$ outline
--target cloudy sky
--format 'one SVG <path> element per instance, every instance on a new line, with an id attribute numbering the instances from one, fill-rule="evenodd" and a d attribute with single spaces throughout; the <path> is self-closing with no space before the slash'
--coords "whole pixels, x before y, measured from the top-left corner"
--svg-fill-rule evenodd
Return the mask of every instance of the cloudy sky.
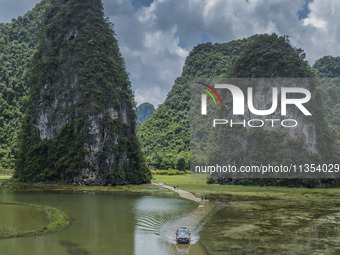
<path id="1" fill-rule="evenodd" d="M 306 51 L 308 63 L 313 64 L 315 60 L 325 55 L 340 56 L 340 16 L 338 12 L 340 5 L 340 0 L 103 0 L 106 14 L 115 25 L 115 30 L 122 54 L 125 59 L 127 68 L 135 93 L 135 99 L 139 104 L 146 101 L 152 103 L 156 106 L 163 102 L 175 80 L 180 74 L 186 57 L 192 48 L 199 43 L 210 41 L 219 43 L 251 36 L 257 33 L 276 33 L 280 35 L 289 35 L 293 47 L 301 47 Z M 12 18 L 24 14 L 35 6 L 40 0 L 0 0 L 0 22 L 10 22 Z"/>

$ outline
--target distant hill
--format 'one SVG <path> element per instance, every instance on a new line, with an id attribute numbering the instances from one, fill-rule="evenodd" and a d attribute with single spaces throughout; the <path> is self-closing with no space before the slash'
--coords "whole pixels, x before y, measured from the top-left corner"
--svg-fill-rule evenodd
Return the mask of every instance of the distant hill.
<path id="1" fill-rule="evenodd" d="M 165 101 L 159 107 L 147 122 L 140 126 L 138 130 L 138 135 L 143 146 L 144 150 L 147 155 L 147 160 L 150 166 L 157 169 L 182 168 L 184 160 L 185 162 L 185 168 L 189 169 L 190 149 L 190 134 L 189 129 L 190 127 L 189 112 L 190 90 L 188 85 L 191 78 L 200 77 L 214 77 L 224 75 L 230 66 L 241 53 L 248 42 L 252 40 L 252 37 L 247 39 L 237 40 L 226 43 L 215 43 L 217 44 L 208 43 L 200 44 L 193 48 L 189 55 L 186 59 L 181 76 L 177 78 Z"/>
<path id="2" fill-rule="evenodd" d="M 155 109 L 153 105 L 149 103 L 145 102 L 138 106 L 136 111 L 137 117 L 137 128 L 141 126 L 142 124 L 148 120 L 155 111 Z"/>

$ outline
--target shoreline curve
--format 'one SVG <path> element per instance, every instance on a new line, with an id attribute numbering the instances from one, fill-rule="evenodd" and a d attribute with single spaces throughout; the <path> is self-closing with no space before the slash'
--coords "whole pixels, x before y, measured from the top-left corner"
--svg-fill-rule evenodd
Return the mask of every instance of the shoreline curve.
<path id="1" fill-rule="evenodd" d="M 0 233 L 0 239 L 16 238 L 21 237 L 40 235 L 46 234 L 59 231 L 67 227 L 71 222 L 71 218 L 63 211 L 53 207 L 45 205 L 30 204 L 26 203 L 16 202 L 6 202 L 0 201 L 0 205 L 13 205 L 30 207 L 36 209 L 45 213 L 48 220 L 48 224 L 43 226 L 38 229 L 35 229 L 24 231 Z"/>

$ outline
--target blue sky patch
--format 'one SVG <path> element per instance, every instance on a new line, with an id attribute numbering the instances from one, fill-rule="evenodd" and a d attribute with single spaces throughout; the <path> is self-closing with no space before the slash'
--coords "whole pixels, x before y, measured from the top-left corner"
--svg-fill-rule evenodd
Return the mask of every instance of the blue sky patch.
<path id="1" fill-rule="evenodd" d="M 299 18 L 299 20 L 305 19 L 307 17 L 310 12 L 309 7 L 308 9 L 308 4 L 311 2 L 313 2 L 313 0 L 306 0 L 305 5 L 304 3 L 303 9 L 299 10 L 298 10 L 297 14 Z"/>
<path id="2" fill-rule="evenodd" d="M 148 7 L 152 4 L 153 0 L 132 0 L 132 4 L 136 10 L 142 7 Z"/>

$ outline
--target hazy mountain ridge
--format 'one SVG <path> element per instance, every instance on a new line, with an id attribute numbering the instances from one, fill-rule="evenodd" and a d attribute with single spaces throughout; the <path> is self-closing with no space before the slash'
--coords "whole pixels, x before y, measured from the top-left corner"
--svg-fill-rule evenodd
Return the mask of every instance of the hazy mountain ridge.
<path id="1" fill-rule="evenodd" d="M 138 106 L 136 111 L 137 117 L 137 128 L 140 126 L 150 118 L 155 111 L 155 109 L 153 105 L 147 102 L 145 102 Z"/>

